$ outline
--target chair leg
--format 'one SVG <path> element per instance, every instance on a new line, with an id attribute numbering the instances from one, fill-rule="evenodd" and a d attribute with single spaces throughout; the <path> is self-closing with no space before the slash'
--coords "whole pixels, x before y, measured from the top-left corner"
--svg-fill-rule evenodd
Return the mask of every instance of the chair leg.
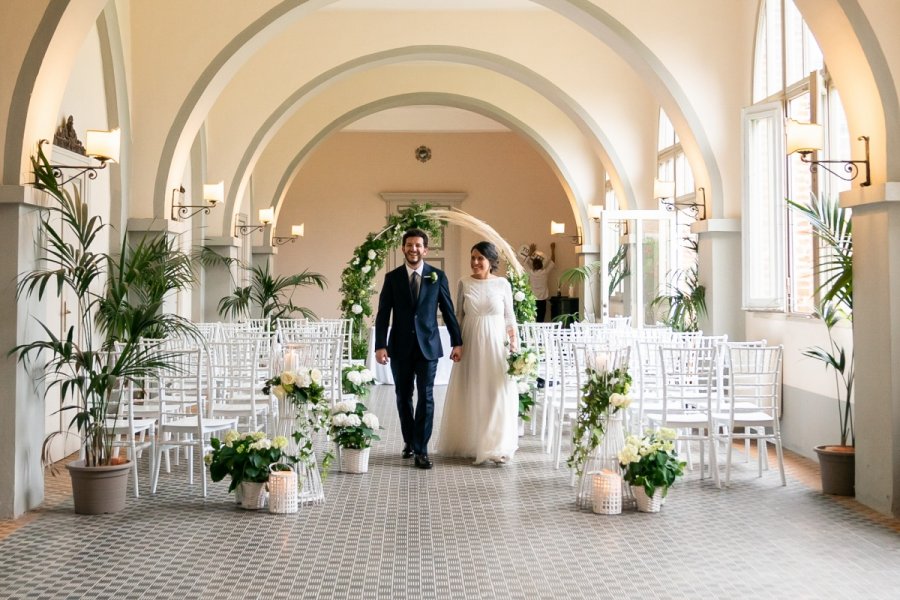
<path id="1" fill-rule="evenodd" d="M 727 447 L 726 468 L 726 479 L 725 483 L 726 487 L 730 486 L 730 479 L 731 469 L 733 457 L 733 432 L 730 427 L 728 429 L 727 437 L 728 443 Z"/>
<path id="2" fill-rule="evenodd" d="M 783 450 L 781 441 L 780 436 L 775 437 L 775 441 L 777 457 L 780 473 L 782 484 L 782 486 L 786 486 L 786 481 L 784 465 L 783 456 Z"/>

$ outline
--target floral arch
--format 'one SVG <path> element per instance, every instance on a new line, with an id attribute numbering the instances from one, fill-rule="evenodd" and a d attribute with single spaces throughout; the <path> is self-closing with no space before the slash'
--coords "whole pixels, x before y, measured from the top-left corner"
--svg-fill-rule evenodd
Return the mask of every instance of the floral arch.
<path id="1" fill-rule="evenodd" d="M 341 291 L 343 298 L 341 304 L 342 317 L 353 321 L 352 357 L 356 359 L 364 358 L 368 349 L 367 327 L 364 320 L 373 315 L 371 297 L 376 293 L 374 279 L 377 272 L 383 267 L 389 252 L 400 246 L 404 232 L 413 228 L 420 228 L 433 237 L 440 231 L 441 223 L 459 225 L 482 235 L 488 240 L 496 244 L 507 262 L 507 277 L 513 289 L 514 307 L 517 323 L 534 322 L 536 315 L 536 303 L 527 275 L 516 259 L 514 250 L 495 230 L 485 223 L 458 209 L 433 208 L 429 205 L 414 204 L 396 215 L 389 216 L 387 226 L 379 232 L 370 232 L 363 243 L 356 247 L 348 264 L 341 276 Z"/>

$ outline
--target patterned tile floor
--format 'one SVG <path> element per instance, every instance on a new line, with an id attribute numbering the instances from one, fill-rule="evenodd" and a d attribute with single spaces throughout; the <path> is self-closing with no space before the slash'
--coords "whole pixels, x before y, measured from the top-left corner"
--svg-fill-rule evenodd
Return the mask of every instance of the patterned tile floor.
<path id="1" fill-rule="evenodd" d="M 676 485 L 661 513 L 602 516 L 577 510 L 565 470 L 555 471 L 534 437 L 526 436 L 513 464 L 474 468 L 464 461 L 435 459 L 435 470 L 421 472 L 399 457 L 401 444 L 391 387 L 380 387 L 369 403 L 386 425 L 382 441 L 374 446 L 368 475 L 330 474 L 325 484 L 327 501 L 290 516 L 237 510 L 224 482 L 213 485 L 208 499 L 199 497 L 199 485 L 188 487 L 184 471 L 164 476 L 156 497 L 129 498 L 126 510 L 113 516 L 74 516 L 65 478 L 52 479 L 44 507 L 15 522 L 0 522 L 0 598 L 207 598 L 500 599 L 567 598 L 897 598 L 900 588 L 900 523 L 870 512 L 854 501 L 823 496 L 809 481 L 809 462 L 793 457 L 786 489 L 780 486 L 776 470 L 757 478 L 754 464 L 738 463 L 732 488 L 722 492 L 693 472 Z"/>

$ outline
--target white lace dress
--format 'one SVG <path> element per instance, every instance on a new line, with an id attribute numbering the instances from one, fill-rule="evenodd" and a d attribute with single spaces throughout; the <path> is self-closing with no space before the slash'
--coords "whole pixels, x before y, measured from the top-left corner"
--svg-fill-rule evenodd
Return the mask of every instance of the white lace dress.
<path id="1" fill-rule="evenodd" d="M 441 424 L 438 451 L 443 456 L 474 457 L 475 465 L 490 460 L 500 463 L 509 461 L 518 447 L 517 425 L 518 413 L 518 393 L 516 384 L 507 375 L 508 338 L 507 327 L 515 327 L 511 286 L 506 278 L 492 277 L 482 280 L 469 277 L 460 281 L 456 302 L 457 317 L 461 326 L 463 342 L 463 357 L 453 368 L 447 390 Z"/>

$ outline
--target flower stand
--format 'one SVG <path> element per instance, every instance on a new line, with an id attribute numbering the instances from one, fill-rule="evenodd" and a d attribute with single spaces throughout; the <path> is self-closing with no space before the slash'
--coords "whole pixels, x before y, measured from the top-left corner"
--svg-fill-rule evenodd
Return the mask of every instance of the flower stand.
<path id="1" fill-rule="evenodd" d="M 652 498 L 647 496 L 645 489 L 641 486 L 631 486 L 631 490 L 637 504 L 638 511 L 643 512 L 654 513 L 660 511 L 663 499 L 663 487 L 657 487 Z"/>
<path id="2" fill-rule="evenodd" d="M 265 482 L 247 482 L 245 481 L 238 484 L 236 499 L 239 498 L 239 504 L 242 509 L 249 510 L 258 510 L 262 508 L 266 505 L 266 499 L 267 495 Z"/>
<path id="3" fill-rule="evenodd" d="M 314 452 L 308 461 L 298 463 L 296 475 L 302 483 L 298 498 L 299 503 L 303 505 L 324 502 L 324 490 Z M 288 438 L 289 442 L 286 450 L 288 454 L 294 455 L 298 454 L 298 445 L 293 437 L 299 412 L 297 408 L 288 398 L 278 400 L 278 416 L 275 426 L 275 433 Z"/>
<path id="4" fill-rule="evenodd" d="M 268 486 L 269 490 L 269 512 L 274 513 L 296 513 L 298 510 L 298 482 L 296 472 L 288 467 L 287 470 L 271 470 L 271 466 Z"/>
<path id="5" fill-rule="evenodd" d="M 618 454 L 625 446 L 625 438 L 623 422 L 623 410 L 611 415 L 607 415 L 604 421 L 604 434 L 601 441 L 588 458 L 577 484 L 576 504 L 579 508 L 588 509 L 593 509 L 594 476 L 602 472 L 610 472 L 621 475 L 622 471 L 619 465 Z M 634 506 L 634 500 L 629 490 L 620 477 L 622 484 L 622 503 L 624 508 L 630 508 Z"/>
<path id="6" fill-rule="evenodd" d="M 341 467 L 341 471 L 347 473 L 354 473 L 359 474 L 368 472 L 368 464 L 370 448 L 359 449 L 345 448 L 341 448 L 340 457 Z"/>

